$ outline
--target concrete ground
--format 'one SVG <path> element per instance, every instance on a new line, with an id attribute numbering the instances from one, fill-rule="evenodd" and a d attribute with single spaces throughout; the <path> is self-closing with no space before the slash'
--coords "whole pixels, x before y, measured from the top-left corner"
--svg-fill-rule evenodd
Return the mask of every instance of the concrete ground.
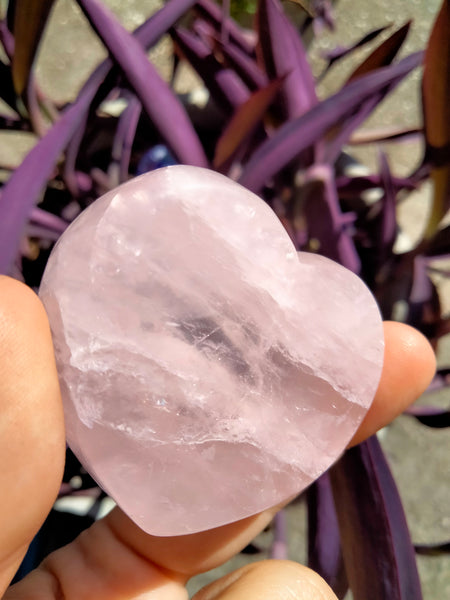
<path id="1" fill-rule="evenodd" d="M 450 430 L 428 430 L 405 415 L 382 432 L 381 439 L 400 489 L 413 539 L 417 543 L 430 543 L 450 539 Z M 42 46 L 39 64 L 39 81 L 44 90 L 57 100 L 63 101 L 71 98 L 95 65 L 105 54 L 72 0 L 59 0 L 56 5 L 51 26 Z M 314 70 L 318 75 L 323 67 L 320 52 L 339 44 L 349 44 L 371 29 L 390 23 L 399 26 L 410 18 L 414 18 L 413 28 L 403 53 L 423 48 L 433 19 L 440 4 L 439 0 L 340 0 L 337 4 L 337 33 L 328 34 L 311 48 Z M 419 73 L 414 73 L 365 125 L 367 129 L 381 125 L 416 125 L 419 118 Z M 450 597 L 450 555 L 439 557 L 417 557 L 425 600 L 436 600 Z M 305 507 L 301 501 L 288 508 L 290 559 L 305 561 Z M 127 27 L 135 27 L 158 6 L 160 0 L 107 0 L 107 4 L 119 15 Z M 408 235 L 415 237 L 420 231 L 421 217 L 428 210 L 430 189 L 425 188 L 409 202 L 402 205 L 401 218 Z M 385 145 L 395 173 L 407 173 L 419 159 L 422 149 L 415 144 Z M 212 579 L 250 560 L 259 559 L 264 554 L 255 556 L 240 555 L 219 570 L 197 577 L 190 585 L 191 593 Z M 330 93 L 344 80 L 352 66 L 344 65 L 335 69 L 332 75 L 324 80 L 320 87 L 321 96 Z M 151 54 L 163 73 L 167 75 L 171 69 L 168 60 L 171 45 L 167 39 L 160 44 Z M 450 341 L 447 337 L 439 349 L 439 364 L 450 365 Z M 16 161 L 30 147 L 25 135 L 16 139 Z M 368 165 L 374 165 L 375 152 L 360 150 L 357 156 Z M 449 395 L 438 394 L 436 398 L 424 398 L 423 402 L 436 401 L 448 407 L 450 401 Z M 188 88 L 197 84 L 196 78 L 187 73 L 180 85 Z M 258 542 L 264 548 L 268 547 L 272 535 L 269 531 L 262 534 Z M 12 146 L 0 142 L 0 161 Z M 448 287 L 443 292 L 447 310 L 450 311 L 450 291 Z M 360 61 L 367 51 L 363 49 L 355 55 L 355 61 Z"/>

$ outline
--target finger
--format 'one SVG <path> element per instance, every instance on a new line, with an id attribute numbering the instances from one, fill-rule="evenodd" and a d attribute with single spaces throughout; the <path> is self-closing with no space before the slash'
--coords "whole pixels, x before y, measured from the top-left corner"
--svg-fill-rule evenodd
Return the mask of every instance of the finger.
<path id="1" fill-rule="evenodd" d="M 50 333 L 45 312 L 37 296 L 23 284 L 6 277 L 0 277 L 0 512 L 0 596 L 19 565 L 28 545 L 47 515 L 56 496 L 63 469 L 65 448 L 62 412 Z"/>
<path id="2" fill-rule="evenodd" d="M 331 589 L 321 577 L 306 567 L 290 561 L 264 561 L 246 566 L 214 582 L 203 589 L 194 596 L 192 600 L 284 600 L 288 598 L 292 600 L 337 600 Z"/>
<path id="3" fill-rule="evenodd" d="M 216 528 L 192 534 L 172 537 L 157 537 L 146 534 L 138 527 L 120 510 L 116 509 L 109 514 L 105 520 L 108 526 L 113 530 L 116 537 L 122 540 L 124 544 L 135 549 L 138 553 L 166 569 L 183 575 L 186 580 L 199 573 L 215 568 L 239 552 L 267 526 L 281 507 L 281 505 L 244 519 Z"/>
<path id="4" fill-rule="evenodd" d="M 49 555 L 40 566 L 21 581 L 7 590 L 3 600 L 28 600 L 32 599 L 47 600 L 77 600 L 84 599 L 107 600 L 134 600 L 138 598 L 154 598 L 158 600 L 186 600 L 185 578 L 154 565 L 132 547 L 126 546 L 104 520 L 100 520 L 78 536 L 75 541 Z"/>
<path id="5" fill-rule="evenodd" d="M 378 389 L 371 407 L 349 446 L 358 444 L 389 423 L 400 414 L 422 394 L 428 386 L 435 372 L 436 362 L 433 350 L 427 339 L 419 332 L 410 326 L 394 322 L 384 322 L 385 342 L 385 352 L 383 370 Z"/>

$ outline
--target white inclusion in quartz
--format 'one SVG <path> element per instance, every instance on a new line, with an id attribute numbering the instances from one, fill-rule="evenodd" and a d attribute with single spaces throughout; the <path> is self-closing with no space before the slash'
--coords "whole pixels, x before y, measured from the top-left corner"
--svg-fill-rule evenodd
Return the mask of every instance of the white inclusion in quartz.
<path id="1" fill-rule="evenodd" d="M 354 274 L 327 259 L 311 254 L 297 254 L 283 227 L 262 200 L 220 174 L 193 167 L 175 166 L 143 175 L 107 194 L 83 212 L 62 237 L 50 257 L 39 292 L 50 319 L 65 410 L 68 442 L 88 471 L 142 529 L 155 535 L 178 535 L 208 529 L 252 515 L 299 493 L 338 458 L 360 423 L 373 398 L 381 372 L 383 357 L 383 332 L 378 307 L 366 287 Z"/>

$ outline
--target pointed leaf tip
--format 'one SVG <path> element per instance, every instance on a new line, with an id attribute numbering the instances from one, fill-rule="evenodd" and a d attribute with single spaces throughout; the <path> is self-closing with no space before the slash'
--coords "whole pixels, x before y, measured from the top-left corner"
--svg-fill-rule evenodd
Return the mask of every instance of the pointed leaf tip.
<path id="1" fill-rule="evenodd" d="M 425 55 L 422 88 L 423 106 L 426 142 L 427 143 L 426 158 L 433 165 L 432 178 L 434 185 L 434 193 L 433 204 L 425 236 L 430 239 L 435 233 L 437 228 L 450 206 L 450 76 L 450 0 L 443 0 L 441 7 L 432 29 Z"/>
<path id="2" fill-rule="evenodd" d="M 29 78 L 31 70 L 42 35 L 51 10 L 55 0 L 17 0 L 14 4 L 13 32 L 15 43 L 14 53 L 12 63 L 12 75 L 14 87 L 18 96 L 22 96 L 25 91 Z"/>
<path id="3" fill-rule="evenodd" d="M 404 42 L 408 34 L 411 24 L 410 20 L 377 47 L 353 72 L 347 82 L 351 81 L 378 68 L 380 68 L 391 64 Z"/>

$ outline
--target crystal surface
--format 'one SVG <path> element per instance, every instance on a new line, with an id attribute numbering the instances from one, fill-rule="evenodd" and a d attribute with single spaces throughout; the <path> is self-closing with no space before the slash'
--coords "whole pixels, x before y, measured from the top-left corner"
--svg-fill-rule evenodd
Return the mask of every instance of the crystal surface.
<path id="1" fill-rule="evenodd" d="M 172 166 L 143 175 L 106 194 L 86 209 L 61 237 L 49 260 L 39 292 L 50 319 L 65 411 L 68 442 L 88 471 L 142 529 L 157 536 L 181 535 L 211 528 L 249 516 L 299 493 L 339 457 L 369 407 L 379 380 L 383 358 L 382 322 L 374 299 L 359 278 L 339 265 L 314 254 L 297 253 L 280 222 L 265 202 L 222 175 L 196 167 Z"/>

